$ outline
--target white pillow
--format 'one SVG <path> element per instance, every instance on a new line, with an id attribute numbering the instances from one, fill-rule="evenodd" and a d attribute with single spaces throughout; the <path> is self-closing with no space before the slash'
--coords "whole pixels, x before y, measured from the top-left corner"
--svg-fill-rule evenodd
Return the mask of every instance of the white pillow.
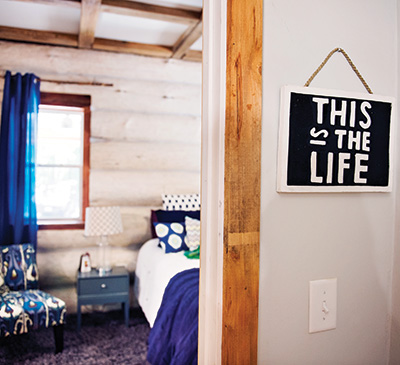
<path id="1" fill-rule="evenodd" d="M 200 210 L 200 194 L 162 194 L 163 210 L 176 210 L 191 211 Z"/>
<path id="2" fill-rule="evenodd" d="M 191 218 L 191 217 L 186 216 L 185 219 L 186 235 L 187 239 L 186 244 L 188 247 L 190 251 L 196 250 L 200 245 L 200 220 Z"/>

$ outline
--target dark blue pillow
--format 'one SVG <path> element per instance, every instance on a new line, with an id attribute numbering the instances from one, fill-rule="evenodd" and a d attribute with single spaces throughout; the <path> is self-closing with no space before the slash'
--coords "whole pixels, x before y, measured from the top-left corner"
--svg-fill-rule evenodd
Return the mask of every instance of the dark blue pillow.
<path id="1" fill-rule="evenodd" d="M 177 222 L 185 222 L 185 216 L 189 216 L 191 218 L 196 219 L 200 219 L 200 210 L 194 211 L 190 211 L 176 210 L 172 211 L 162 210 L 151 210 L 151 229 L 152 237 L 155 238 L 157 237 L 154 227 L 154 223 L 159 222 L 164 222 L 168 223 Z"/>
<path id="2" fill-rule="evenodd" d="M 154 225 L 157 236 L 159 240 L 160 245 L 166 253 L 170 253 L 175 252 L 184 251 L 188 250 L 188 246 L 186 244 L 186 235 L 185 226 L 183 222 L 155 222 Z"/>

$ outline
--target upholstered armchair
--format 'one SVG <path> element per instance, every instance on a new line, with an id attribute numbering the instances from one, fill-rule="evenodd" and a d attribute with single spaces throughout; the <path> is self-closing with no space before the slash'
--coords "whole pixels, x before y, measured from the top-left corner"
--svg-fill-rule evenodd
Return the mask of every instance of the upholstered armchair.
<path id="1" fill-rule="evenodd" d="M 19 244 L 21 245 L 0 246 L 0 337 L 21 334 L 43 327 L 53 327 L 56 351 L 56 353 L 63 351 L 63 325 L 65 318 L 66 311 L 65 302 L 38 289 L 38 272 L 36 260 L 36 251 L 32 244 Z"/>

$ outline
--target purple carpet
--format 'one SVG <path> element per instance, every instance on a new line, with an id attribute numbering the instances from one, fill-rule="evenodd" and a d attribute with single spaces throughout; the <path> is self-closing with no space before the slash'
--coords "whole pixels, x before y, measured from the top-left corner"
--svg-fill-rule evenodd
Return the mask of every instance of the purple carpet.
<path id="1" fill-rule="evenodd" d="M 64 352 L 54 355 L 54 337 L 52 328 L 35 331 L 27 334 L 0 339 L 0 364 L 77 364 L 93 365 L 102 364 L 128 364 L 133 365 L 146 364 L 147 346 L 147 341 L 150 330 L 148 323 L 140 310 L 131 310 L 129 328 L 125 327 L 122 311 L 98 312 L 82 315 L 82 325 L 80 333 L 76 332 L 76 315 L 67 315 L 67 322 L 64 328 Z"/>

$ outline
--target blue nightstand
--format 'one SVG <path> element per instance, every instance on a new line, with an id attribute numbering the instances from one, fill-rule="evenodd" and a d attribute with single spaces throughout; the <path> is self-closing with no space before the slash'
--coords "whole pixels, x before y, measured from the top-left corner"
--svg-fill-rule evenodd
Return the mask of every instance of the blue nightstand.
<path id="1" fill-rule="evenodd" d="M 128 326 L 129 320 L 129 274 L 126 268 L 122 267 L 114 267 L 111 271 L 101 276 L 97 270 L 93 269 L 89 272 L 86 273 L 78 272 L 77 277 L 77 327 L 79 332 L 81 325 L 81 305 L 98 305 L 112 303 L 122 303 L 125 316 L 125 325 Z"/>

